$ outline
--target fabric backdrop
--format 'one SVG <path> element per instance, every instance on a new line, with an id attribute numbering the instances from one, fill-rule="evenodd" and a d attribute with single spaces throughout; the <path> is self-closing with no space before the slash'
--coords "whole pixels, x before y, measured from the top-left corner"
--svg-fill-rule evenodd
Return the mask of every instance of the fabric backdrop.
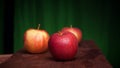
<path id="1" fill-rule="evenodd" d="M 58 31 L 64 27 L 68 27 L 71 25 L 74 27 L 80 28 L 82 30 L 83 34 L 83 40 L 94 40 L 95 42 L 102 51 L 103 53 L 110 62 L 110 63 L 116 67 L 120 64 L 118 64 L 118 59 L 116 59 L 120 57 L 120 55 L 118 55 L 118 51 L 120 46 L 118 45 L 118 41 L 115 40 L 119 40 L 118 36 L 119 36 L 118 32 L 119 32 L 118 26 L 115 22 L 119 23 L 119 19 L 117 16 L 118 11 L 117 11 L 119 7 L 115 7 L 117 6 L 117 2 L 113 3 L 115 2 L 108 0 L 12 0 L 8 2 L 3 0 L 0 0 L 0 53 L 12 53 L 17 51 L 23 47 L 23 36 L 25 31 L 30 28 L 37 28 L 38 24 L 41 24 L 40 29 L 43 29 L 47 31 L 50 35 Z"/>

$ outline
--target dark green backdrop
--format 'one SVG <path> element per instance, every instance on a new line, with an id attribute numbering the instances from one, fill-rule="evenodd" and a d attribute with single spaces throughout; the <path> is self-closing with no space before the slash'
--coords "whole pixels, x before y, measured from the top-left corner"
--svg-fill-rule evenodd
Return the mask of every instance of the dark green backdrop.
<path id="1" fill-rule="evenodd" d="M 118 64 L 118 59 L 120 56 L 118 53 L 120 47 L 117 40 L 119 40 L 118 35 L 118 31 L 119 33 L 118 25 L 114 22 L 118 22 L 119 24 L 119 19 L 117 16 L 117 9 L 119 8 L 114 6 L 117 4 L 112 2 L 114 1 L 104 0 L 15 0 L 14 5 L 14 30 L 13 30 L 14 52 L 15 52 L 23 47 L 23 35 L 26 30 L 30 28 L 37 28 L 37 24 L 41 24 L 41 27 L 39 28 L 47 30 L 50 33 L 48 34 L 53 34 L 53 33 L 58 31 L 62 28 L 68 26 L 73 25 L 73 27 L 77 27 L 81 29 L 83 32 L 83 39 L 86 40 L 94 40 L 95 42 L 102 51 L 103 53 L 110 62 L 115 67 L 116 67 L 120 64 Z M 4 29 L 3 24 L 4 26 L 3 15 L 3 7 L 4 9 L 3 1 L 1 1 L 0 4 L 0 53 L 3 53 L 3 33 Z"/>
<path id="2" fill-rule="evenodd" d="M 3 49 L 2 50 L 3 46 L 3 39 L 2 41 L 3 37 L 2 39 L 3 33 L 3 7 L 4 9 L 3 5 L 3 1 L 1 0 L 0 1 L 0 53 L 2 53 Z"/>

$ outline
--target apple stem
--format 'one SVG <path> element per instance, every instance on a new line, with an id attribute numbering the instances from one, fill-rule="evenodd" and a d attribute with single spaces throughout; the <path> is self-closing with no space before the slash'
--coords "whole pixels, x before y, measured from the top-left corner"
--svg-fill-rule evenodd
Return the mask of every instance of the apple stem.
<path id="1" fill-rule="evenodd" d="M 40 25 L 39 23 L 37 28 L 39 31 Z"/>
<path id="2" fill-rule="evenodd" d="M 57 32 L 61 35 L 63 34 L 59 31 Z"/>
<path id="3" fill-rule="evenodd" d="M 70 28 L 72 28 L 72 25 L 70 25 Z"/>

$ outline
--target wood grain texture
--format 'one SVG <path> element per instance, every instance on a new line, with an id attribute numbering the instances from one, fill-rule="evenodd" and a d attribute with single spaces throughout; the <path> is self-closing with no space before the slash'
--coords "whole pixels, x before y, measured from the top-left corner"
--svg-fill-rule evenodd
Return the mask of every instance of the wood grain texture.
<path id="1" fill-rule="evenodd" d="M 94 42 L 95 41 L 82 41 L 80 45 L 79 43 L 79 48 L 77 54 L 73 60 L 67 61 L 58 61 L 54 60 L 49 52 L 48 52 L 41 54 L 32 54 L 28 53 L 23 49 L 22 49 L 14 54 L 7 60 L 4 63 L 0 64 L 0 68 L 112 68 L 112 67 L 108 61 L 107 61 L 105 57 L 97 46 Z"/>
<path id="2" fill-rule="evenodd" d="M 6 54 L 4 55 L 0 55 L 0 64 L 7 60 L 8 59 L 13 55 L 11 54 Z"/>

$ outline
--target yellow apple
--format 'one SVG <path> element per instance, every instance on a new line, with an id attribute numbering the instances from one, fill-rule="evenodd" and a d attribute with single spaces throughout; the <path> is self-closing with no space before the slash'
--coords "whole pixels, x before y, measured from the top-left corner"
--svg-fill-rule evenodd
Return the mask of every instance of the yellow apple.
<path id="1" fill-rule="evenodd" d="M 39 28 L 40 24 L 38 27 L 38 29 L 34 29 L 32 28 L 27 30 L 24 34 L 24 47 L 28 52 L 33 53 L 42 53 L 48 50 L 48 45 L 49 35 L 47 31 L 45 30 L 40 30 Z"/>

